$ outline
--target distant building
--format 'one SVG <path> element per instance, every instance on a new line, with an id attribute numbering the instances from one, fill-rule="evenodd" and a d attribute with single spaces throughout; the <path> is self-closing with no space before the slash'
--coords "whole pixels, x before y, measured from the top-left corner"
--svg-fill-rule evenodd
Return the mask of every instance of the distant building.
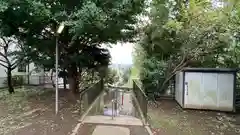
<path id="1" fill-rule="evenodd" d="M 41 69 L 37 71 L 35 66 L 34 63 L 30 63 L 29 65 L 25 65 L 21 64 L 12 71 L 12 76 L 18 75 L 23 76 L 26 82 L 24 83 L 34 84 L 36 85 L 41 83 L 43 81 L 44 77 L 45 74 L 43 69 Z M 4 82 L 6 81 L 7 77 L 6 68 L 1 66 L 0 67 L 0 87 L 4 87 Z"/>

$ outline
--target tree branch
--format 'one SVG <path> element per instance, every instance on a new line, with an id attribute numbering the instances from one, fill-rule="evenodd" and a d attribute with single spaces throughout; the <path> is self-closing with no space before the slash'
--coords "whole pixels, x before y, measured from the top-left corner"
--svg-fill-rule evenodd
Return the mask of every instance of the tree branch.
<path id="1" fill-rule="evenodd" d="M 2 63 L 0 63 L 0 65 L 6 68 L 8 68 L 8 66 L 7 66 Z"/>
<path id="2" fill-rule="evenodd" d="M 0 57 L 1 55 L 4 59 L 5 58 L 6 61 L 3 61 L 10 65 L 10 62 L 6 55 L 4 55 L 1 51 L 0 53 Z"/>
<path id="3" fill-rule="evenodd" d="M 3 40 L 3 41 L 5 45 L 3 46 L 2 46 L 4 50 L 5 55 L 7 55 L 8 51 L 7 53 L 10 43 L 14 41 L 11 39 L 7 39 L 7 40 L 3 37 L 0 38 Z"/>
<path id="4" fill-rule="evenodd" d="M 23 60 L 23 59 L 19 60 L 16 60 L 12 65 L 11 63 L 11 68 L 12 70 L 16 68 Z"/>
<path id="5" fill-rule="evenodd" d="M 1 59 L 0 58 L 0 62 L 7 64 L 9 63 L 5 61 Z"/>

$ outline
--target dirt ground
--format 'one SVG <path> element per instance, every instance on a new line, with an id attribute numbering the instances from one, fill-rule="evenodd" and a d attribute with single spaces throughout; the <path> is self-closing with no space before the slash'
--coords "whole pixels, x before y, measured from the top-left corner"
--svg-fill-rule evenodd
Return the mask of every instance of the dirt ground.
<path id="1" fill-rule="evenodd" d="M 55 115 L 55 91 L 52 89 L 43 89 L 35 87 L 25 88 L 16 89 L 16 93 L 9 95 L 6 90 L 1 90 L 0 93 L 0 135 L 65 135 L 70 134 L 75 126 L 76 126 L 80 116 L 79 101 L 77 98 L 72 96 L 69 91 L 65 90 L 60 90 L 59 95 L 59 111 L 58 115 Z"/>
<path id="2" fill-rule="evenodd" d="M 240 114 L 234 114 L 219 112 L 210 111 L 190 110 L 183 110 L 175 101 L 171 100 L 163 100 L 158 102 L 158 107 L 154 106 L 153 105 L 149 106 L 148 114 L 149 116 L 151 127 L 154 133 L 154 135 L 240 135 Z"/>

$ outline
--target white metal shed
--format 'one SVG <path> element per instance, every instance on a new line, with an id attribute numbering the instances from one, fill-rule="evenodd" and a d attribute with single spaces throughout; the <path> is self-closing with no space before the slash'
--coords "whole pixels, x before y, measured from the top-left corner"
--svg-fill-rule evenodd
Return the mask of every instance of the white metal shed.
<path id="1" fill-rule="evenodd" d="M 195 109 L 220 110 L 218 111 L 235 111 L 235 103 L 236 81 L 236 74 L 237 70 L 235 69 L 208 68 L 185 68 L 180 72 L 176 74 L 175 89 L 175 98 L 179 105 L 184 108 Z"/>

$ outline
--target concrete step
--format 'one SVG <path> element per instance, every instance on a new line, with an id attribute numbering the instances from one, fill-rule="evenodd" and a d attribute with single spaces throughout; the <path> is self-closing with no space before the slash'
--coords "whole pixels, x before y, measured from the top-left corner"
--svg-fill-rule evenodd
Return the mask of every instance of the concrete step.
<path id="1" fill-rule="evenodd" d="M 97 116 L 86 116 L 86 117 L 83 121 L 83 123 L 89 123 L 98 124 L 102 124 L 119 125 L 134 125 L 143 126 L 143 124 L 141 120 L 137 118 L 130 116 L 125 116 L 123 115 L 115 117 L 112 120 L 112 117 L 99 115 L 95 115 Z"/>

